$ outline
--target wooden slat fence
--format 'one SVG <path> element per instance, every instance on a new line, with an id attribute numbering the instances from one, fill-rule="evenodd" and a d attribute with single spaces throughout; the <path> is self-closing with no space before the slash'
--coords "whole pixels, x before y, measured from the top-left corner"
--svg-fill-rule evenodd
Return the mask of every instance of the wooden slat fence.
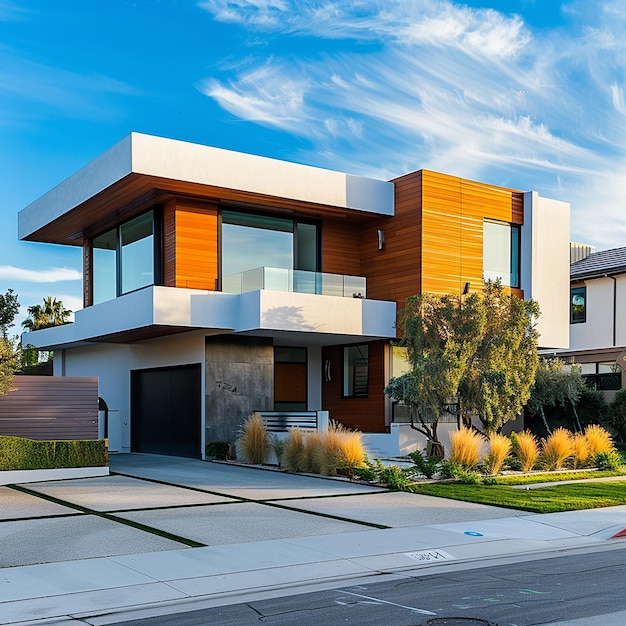
<path id="1" fill-rule="evenodd" d="M 17 436 L 40 440 L 98 439 L 98 377 L 90 377 L 14 376 L 14 385 L 17 389 L 4 396 L 0 396 L 0 434 Z"/>

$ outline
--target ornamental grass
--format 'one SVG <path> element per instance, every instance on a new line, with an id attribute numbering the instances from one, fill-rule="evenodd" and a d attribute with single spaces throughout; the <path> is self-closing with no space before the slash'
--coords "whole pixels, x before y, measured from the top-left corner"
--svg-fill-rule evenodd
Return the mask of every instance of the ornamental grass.
<path id="1" fill-rule="evenodd" d="M 304 458 L 305 440 L 306 436 L 300 428 L 291 428 L 287 437 L 282 451 L 281 460 L 281 464 L 287 471 L 294 472 L 300 472 L 305 471 L 304 464 Z"/>
<path id="2" fill-rule="evenodd" d="M 484 441 L 483 436 L 471 429 L 467 428 L 463 428 L 453 432 L 450 436 L 451 445 L 450 462 L 457 464 L 465 469 L 470 470 L 474 469 L 478 464 L 481 458 L 481 447 Z"/>
<path id="3" fill-rule="evenodd" d="M 523 472 L 528 473 L 533 469 L 539 457 L 540 453 L 539 442 L 534 434 L 527 430 L 512 435 L 513 452 L 515 456 L 520 462 Z"/>
<path id="4" fill-rule="evenodd" d="M 570 444 L 572 460 L 572 467 L 576 469 L 587 466 L 591 457 L 590 447 L 586 437 L 583 433 L 578 432 L 571 435 L 570 440 Z"/>
<path id="5" fill-rule="evenodd" d="M 255 464 L 263 464 L 271 445 L 270 437 L 266 430 L 262 416 L 258 413 L 254 413 L 247 417 L 241 427 L 237 445 L 237 450 L 241 457 L 246 463 Z"/>
<path id="6" fill-rule="evenodd" d="M 543 467 L 549 471 L 553 471 L 562 467 L 565 462 L 572 454 L 570 445 L 571 439 L 571 433 L 566 428 L 561 427 L 554 430 L 548 437 L 541 440 L 542 448 L 541 458 Z"/>
<path id="7" fill-rule="evenodd" d="M 615 450 L 615 446 L 612 438 L 609 432 L 602 427 L 596 424 L 588 425 L 583 433 L 589 447 L 589 453 L 592 457 L 600 453 L 608 453 Z"/>
<path id="8" fill-rule="evenodd" d="M 512 446 L 511 441 L 507 436 L 495 433 L 490 435 L 488 439 L 489 449 L 484 461 L 485 465 L 485 470 L 492 476 L 499 474 L 505 461 L 508 457 Z"/>

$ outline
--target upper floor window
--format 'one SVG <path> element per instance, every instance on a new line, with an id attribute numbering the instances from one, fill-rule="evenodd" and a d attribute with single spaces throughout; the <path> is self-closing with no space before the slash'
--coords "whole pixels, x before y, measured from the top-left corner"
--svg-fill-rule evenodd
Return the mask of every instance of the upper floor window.
<path id="1" fill-rule="evenodd" d="M 298 221 L 280 217 L 239 212 L 224 210 L 222 214 L 221 242 L 222 254 L 222 277 L 261 267 L 268 267 L 301 270 L 316 272 L 319 268 L 318 239 L 318 229 L 316 224 Z"/>
<path id="2" fill-rule="evenodd" d="M 613 361 L 608 362 L 586 363 L 581 363 L 581 373 L 588 387 L 601 391 L 621 390 L 622 386 L 622 371 L 619 365 Z"/>
<path id="3" fill-rule="evenodd" d="M 160 254 L 156 211 L 153 209 L 118 226 L 92 239 L 92 303 L 96 304 L 159 282 L 160 276 L 159 266 Z"/>
<path id="4" fill-rule="evenodd" d="M 581 323 L 586 322 L 586 287 L 576 287 L 571 289 L 570 308 L 570 323 Z"/>
<path id="5" fill-rule="evenodd" d="M 503 285 L 515 288 L 520 288 L 520 227 L 513 224 L 484 220 L 483 225 L 483 277 L 485 281 L 500 279 Z"/>

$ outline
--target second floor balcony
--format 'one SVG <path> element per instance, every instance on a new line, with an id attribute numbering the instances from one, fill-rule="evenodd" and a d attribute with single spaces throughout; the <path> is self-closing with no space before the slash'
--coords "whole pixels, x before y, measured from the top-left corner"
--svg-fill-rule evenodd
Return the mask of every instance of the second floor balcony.
<path id="1" fill-rule="evenodd" d="M 260 267 L 223 277 L 222 286 L 222 291 L 235 294 L 261 290 L 268 290 L 353 298 L 366 298 L 366 277 L 344 275 L 269 267 Z"/>

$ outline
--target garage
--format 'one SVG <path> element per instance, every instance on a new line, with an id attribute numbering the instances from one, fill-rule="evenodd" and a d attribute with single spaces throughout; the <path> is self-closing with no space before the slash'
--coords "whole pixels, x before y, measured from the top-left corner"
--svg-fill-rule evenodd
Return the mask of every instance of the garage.
<path id="1" fill-rule="evenodd" d="M 201 458 L 201 364 L 149 369 L 131 371 L 131 450 L 137 452 L 197 458 Z"/>

